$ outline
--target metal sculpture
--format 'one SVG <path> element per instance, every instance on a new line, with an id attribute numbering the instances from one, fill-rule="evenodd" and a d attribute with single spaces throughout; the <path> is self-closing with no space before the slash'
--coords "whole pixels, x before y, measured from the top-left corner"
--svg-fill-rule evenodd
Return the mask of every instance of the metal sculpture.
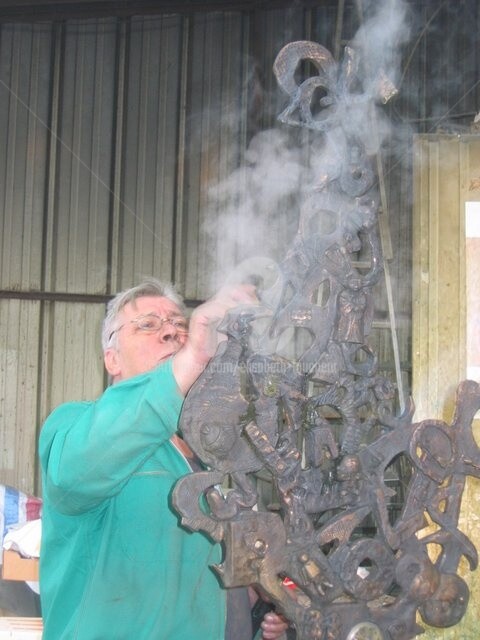
<path id="1" fill-rule="evenodd" d="M 188 443 L 206 468 L 179 480 L 172 498 L 185 526 L 207 533 L 225 546 L 225 560 L 216 569 L 226 587 L 256 584 L 292 622 L 299 640 L 409 639 L 423 630 L 416 620 L 418 611 L 426 624 L 441 627 L 457 624 L 465 612 L 469 596 L 467 585 L 457 572 L 462 555 L 474 570 L 477 565 L 477 549 L 458 528 L 459 509 L 466 475 L 480 477 L 480 452 L 472 436 L 471 423 L 480 405 L 480 387 L 468 380 L 458 386 L 455 417 L 450 425 L 436 419 L 413 423 L 413 401 L 401 417 L 393 416 L 394 385 L 377 371 L 377 358 L 367 342 L 372 323 L 372 289 L 383 272 L 378 227 L 378 201 L 374 171 L 366 149 L 368 132 L 356 128 L 356 111 L 388 99 L 395 91 L 380 73 L 374 92 L 361 93 L 361 66 L 354 50 L 347 48 L 343 65 L 339 66 L 323 46 L 303 41 L 284 46 L 273 66 L 279 84 L 291 98 L 279 120 L 334 137 L 347 154 L 321 174 L 302 204 L 297 235 L 279 267 L 279 288 L 273 297 L 260 293 L 261 305 L 231 311 L 219 329 L 227 338 L 185 400 L 180 427 Z M 385 476 L 399 456 L 409 461 L 411 476 L 401 510 L 395 515 L 389 507 L 393 493 Z M 289 358 L 275 349 L 287 330 L 308 335 L 302 351 Z M 258 472 L 269 477 L 278 500 L 268 508 L 259 507 Z M 318 73 L 297 83 L 296 69 L 307 59 Z M 322 233 L 322 220 L 333 217 L 334 227 Z M 434 559 L 428 552 L 433 544 L 440 550 Z M 360 251 L 366 267 L 354 262 Z"/>

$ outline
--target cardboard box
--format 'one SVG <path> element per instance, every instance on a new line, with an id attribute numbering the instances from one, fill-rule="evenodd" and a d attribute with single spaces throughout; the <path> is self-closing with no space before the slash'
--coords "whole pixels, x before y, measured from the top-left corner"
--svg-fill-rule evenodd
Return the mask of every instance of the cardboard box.
<path id="1" fill-rule="evenodd" d="M 17 551 L 3 549 L 3 556 L 2 577 L 6 580 L 31 581 L 38 581 L 39 571 L 39 562 L 38 558 L 23 558 Z"/>

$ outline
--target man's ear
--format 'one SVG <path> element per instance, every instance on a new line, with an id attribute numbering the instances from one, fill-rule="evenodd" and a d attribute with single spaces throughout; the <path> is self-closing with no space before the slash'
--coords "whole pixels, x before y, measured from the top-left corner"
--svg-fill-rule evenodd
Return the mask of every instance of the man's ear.
<path id="1" fill-rule="evenodd" d="M 104 361 L 105 367 L 109 375 L 113 378 L 117 377 L 120 373 L 120 368 L 118 354 L 117 350 L 112 347 L 107 349 L 104 353 Z"/>

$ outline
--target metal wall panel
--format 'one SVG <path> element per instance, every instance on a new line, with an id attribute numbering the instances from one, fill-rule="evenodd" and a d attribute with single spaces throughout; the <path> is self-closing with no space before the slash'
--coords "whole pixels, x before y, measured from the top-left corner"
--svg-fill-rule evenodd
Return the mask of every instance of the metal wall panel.
<path id="1" fill-rule="evenodd" d="M 242 20 L 235 14 L 219 14 L 197 14 L 192 17 L 188 56 L 189 72 L 187 122 L 186 127 L 184 215 L 183 228 L 185 232 L 180 260 L 182 261 L 185 293 L 187 298 L 201 299 L 212 293 L 212 285 L 219 262 L 219 252 L 225 251 L 225 244 L 219 244 L 216 232 L 220 213 L 218 203 L 210 190 L 221 181 L 238 165 L 240 150 L 244 143 L 245 115 L 240 107 L 241 88 L 246 86 L 245 68 L 242 64 L 245 44 L 243 39 Z"/>
<path id="2" fill-rule="evenodd" d="M 120 205 L 118 211 L 118 237 L 113 239 L 113 250 L 116 255 L 117 273 L 113 275 L 115 289 L 120 289 L 135 283 L 144 276 L 153 275 L 168 281 L 172 280 L 175 202 L 177 185 L 179 97 L 182 57 L 181 50 L 183 21 L 178 15 L 156 18 L 134 18 L 129 26 L 125 64 L 123 128 L 124 132 L 118 160 L 121 164 Z"/>
<path id="3" fill-rule="evenodd" d="M 38 302 L 14 300 L 0 300 L 0 332 L 1 336 L 0 359 L 0 482 L 10 484 L 26 491 L 33 491 L 36 465 L 36 428 L 37 420 L 39 346 L 38 341 L 40 322 L 40 306 Z"/>
<path id="4" fill-rule="evenodd" d="M 54 188 L 51 216 L 52 235 L 51 262 L 47 271 L 47 289 L 54 291 L 93 293 L 105 293 L 107 288 L 107 264 L 109 233 L 110 182 L 111 178 L 114 111 L 116 32 L 116 20 L 74 21 L 67 24 L 61 38 L 61 56 L 55 58 L 55 64 L 61 67 L 53 70 L 53 77 L 59 77 L 58 100 L 58 119 L 53 123 L 52 142 L 57 147 L 55 160 L 56 176 Z"/>
<path id="5" fill-rule="evenodd" d="M 43 334 L 40 378 L 43 382 L 40 390 L 41 402 L 40 414 L 46 414 L 63 401 L 77 401 L 96 398 L 104 387 L 105 379 L 100 343 L 101 325 L 105 309 L 104 304 L 56 302 L 54 303 L 45 303 L 43 307 Z"/>
<path id="6" fill-rule="evenodd" d="M 41 289 L 43 211 L 45 194 L 46 156 L 48 136 L 49 77 L 51 53 L 51 25 L 4 25 L 1 30 L 0 49 L 0 155 L 0 289 Z"/>

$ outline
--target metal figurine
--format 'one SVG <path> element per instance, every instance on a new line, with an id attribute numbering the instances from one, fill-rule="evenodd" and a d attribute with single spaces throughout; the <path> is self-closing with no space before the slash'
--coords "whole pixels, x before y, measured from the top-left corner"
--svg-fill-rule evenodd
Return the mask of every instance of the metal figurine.
<path id="1" fill-rule="evenodd" d="M 464 615 L 470 595 L 466 584 L 457 572 L 462 555 L 474 570 L 478 561 L 476 548 L 458 528 L 459 509 L 466 475 L 480 477 L 480 453 L 472 434 L 472 420 L 480 405 L 480 388 L 476 382 L 464 381 L 458 386 L 455 417 L 450 425 L 436 419 L 413 423 L 413 401 L 401 417 L 393 416 L 394 384 L 377 373 L 377 358 L 367 342 L 372 323 L 372 288 L 383 273 L 378 228 L 378 202 L 375 177 L 366 149 L 370 132 L 357 127 L 359 110 L 371 109 L 374 102 L 384 102 L 396 91 L 381 73 L 371 95 L 361 91 L 360 63 L 356 52 L 347 47 L 344 64 L 338 65 L 327 50 L 315 43 L 301 41 L 283 47 L 273 66 L 280 86 L 291 98 L 279 120 L 333 137 L 345 153 L 322 174 L 301 207 L 298 231 L 280 267 L 280 292 L 273 307 L 264 301 L 257 307 L 233 309 L 220 328 L 227 338 L 185 400 L 180 427 L 187 442 L 203 463 L 206 470 L 186 476 L 174 488 L 173 503 L 186 527 L 205 532 L 225 546 L 225 560 L 216 569 L 226 587 L 256 584 L 295 627 L 297 640 L 407 640 L 422 632 L 416 613 L 428 624 L 442 628 L 456 624 Z M 392 508 L 393 491 L 388 485 L 387 475 L 401 456 L 408 464 L 412 474 L 397 514 Z M 262 506 L 258 490 L 258 474 L 271 481 L 277 503 Z M 290 330 L 302 351 L 286 358 L 275 347 Z M 295 73 L 302 60 L 311 62 L 318 73 L 298 84 Z M 335 227 L 322 234 L 321 221 L 326 216 L 334 217 Z M 428 553 L 431 544 L 441 551 L 434 558 Z M 355 261 L 361 251 L 363 268 Z"/>

